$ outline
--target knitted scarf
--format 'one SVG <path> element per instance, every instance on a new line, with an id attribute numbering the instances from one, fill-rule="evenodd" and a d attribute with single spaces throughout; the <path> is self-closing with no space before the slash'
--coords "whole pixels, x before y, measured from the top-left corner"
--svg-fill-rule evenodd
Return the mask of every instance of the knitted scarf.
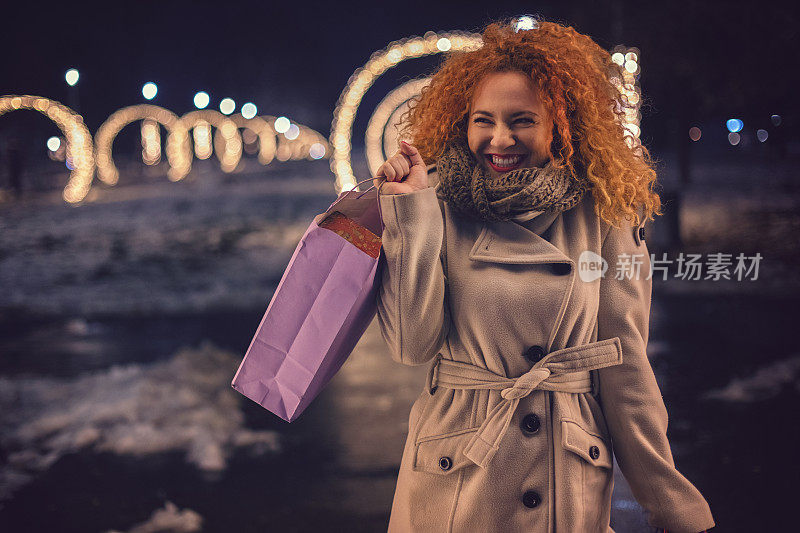
<path id="1" fill-rule="evenodd" d="M 445 201 L 456 211 L 466 216 L 486 220 L 508 220 L 521 213 L 533 210 L 548 210 L 565 211 L 575 206 L 590 187 L 588 180 L 575 180 L 566 167 L 556 168 L 550 160 L 544 167 L 520 168 L 493 178 L 485 166 L 477 164 L 467 145 L 462 142 L 448 144 L 444 154 L 436 161 L 440 185 L 437 189 L 437 196 Z"/>

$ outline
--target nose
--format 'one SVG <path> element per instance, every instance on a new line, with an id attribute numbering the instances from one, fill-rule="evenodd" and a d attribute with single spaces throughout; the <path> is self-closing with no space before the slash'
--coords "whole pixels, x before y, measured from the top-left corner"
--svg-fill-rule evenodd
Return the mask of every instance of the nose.
<path id="1" fill-rule="evenodd" d="M 516 142 L 513 131 L 503 124 L 499 124 L 493 129 L 490 147 L 502 150 L 513 146 Z"/>

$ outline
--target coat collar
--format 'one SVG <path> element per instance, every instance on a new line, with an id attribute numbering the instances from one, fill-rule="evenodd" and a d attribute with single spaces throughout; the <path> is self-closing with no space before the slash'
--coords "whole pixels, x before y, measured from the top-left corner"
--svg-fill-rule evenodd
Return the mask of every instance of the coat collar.
<path id="1" fill-rule="evenodd" d="M 469 258 L 476 261 L 514 264 L 557 263 L 571 261 L 565 253 L 540 235 L 551 226 L 560 213 L 552 210 L 548 210 L 531 220 L 527 227 L 521 223 L 514 221 L 486 221 L 469 254 Z"/>
<path id="2" fill-rule="evenodd" d="M 512 264 L 526 264 L 572 262 L 563 252 L 541 236 L 551 225 L 561 212 L 547 210 L 525 223 L 512 220 L 508 221 L 488 221 L 483 223 L 483 227 L 469 254 L 469 259 L 476 261 Z M 435 164 L 428 167 L 429 184 L 434 187 L 439 184 L 438 175 Z"/>

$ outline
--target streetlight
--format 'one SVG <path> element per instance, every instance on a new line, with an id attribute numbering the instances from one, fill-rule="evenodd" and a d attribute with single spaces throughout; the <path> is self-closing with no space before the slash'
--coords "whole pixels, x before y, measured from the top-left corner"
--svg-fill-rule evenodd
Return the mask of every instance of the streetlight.
<path id="1" fill-rule="evenodd" d="M 242 106 L 241 111 L 241 115 L 246 119 L 250 119 L 256 116 L 257 112 L 257 106 L 249 101 Z"/>
<path id="2" fill-rule="evenodd" d="M 72 86 L 76 85 L 79 79 L 80 75 L 78 70 L 74 68 L 71 68 L 66 71 L 65 75 L 65 79 L 68 85 Z"/>
<path id="3" fill-rule="evenodd" d="M 68 95 L 70 106 L 74 111 L 79 112 L 79 97 L 77 84 L 81 75 L 78 70 L 74 68 L 70 68 L 65 73 L 65 80 L 69 87 L 68 91 L 69 97 Z"/>
<path id="4" fill-rule="evenodd" d="M 196 93 L 193 100 L 194 104 L 197 109 L 203 109 L 207 107 L 210 102 L 210 97 L 205 91 L 201 91 Z"/>
<path id="5" fill-rule="evenodd" d="M 231 98 L 225 98 L 220 101 L 219 107 L 220 111 L 225 115 L 231 115 L 235 110 L 236 106 L 235 101 Z"/>
<path id="6" fill-rule="evenodd" d="M 142 90 L 142 94 L 144 98 L 148 100 L 152 100 L 157 94 L 158 88 L 156 84 L 152 82 L 148 82 L 143 85 Z"/>

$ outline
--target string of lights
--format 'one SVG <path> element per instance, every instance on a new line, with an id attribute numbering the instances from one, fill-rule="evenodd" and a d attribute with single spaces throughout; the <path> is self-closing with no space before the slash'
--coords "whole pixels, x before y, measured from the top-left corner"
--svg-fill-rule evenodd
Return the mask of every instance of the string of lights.
<path id="1" fill-rule="evenodd" d="M 64 200 L 71 203 L 79 202 L 85 198 L 89 191 L 94 174 L 95 158 L 92 137 L 81 116 L 59 102 L 38 96 L 28 95 L 7 95 L 0 97 L 0 116 L 16 110 L 32 110 L 37 111 L 46 116 L 56 124 L 63 134 L 66 140 L 66 163 L 70 171 L 70 176 L 62 195 Z"/>
<path id="2" fill-rule="evenodd" d="M 374 175 L 382 163 L 387 159 L 390 152 L 396 147 L 399 138 L 400 116 L 407 108 L 406 104 L 413 98 L 421 93 L 422 88 L 430 82 L 430 78 L 423 78 L 409 81 L 387 94 L 376 107 L 369 120 L 365 135 L 365 153 L 370 173 Z"/>
<path id="3" fill-rule="evenodd" d="M 617 76 L 612 76 L 611 80 L 621 93 L 621 98 L 625 115 L 623 123 L 623 127 L 630 133 L 630 137 L 626 136 L 626 140 L 631 148 L 638 144 L 641 132 L 641 115 L 640 111 L 641 103 L 641 91 L 638 83 L 638 79 L 641 69 L 639 61 L 640 51 L 634 47 L 626 47 L 621 45 L 614 48 L 612 52 L 612 61 L 622 68 L 622 80 Z"/>
<path id="4" fill-rule="evenodd" d="M 97 157 L 97 174 L 100 181 L 109 185 L 117 184 L 119 173 L 113 159 L 112 152 L 114 139 L 124 127 L 131 123 L 139 120 L 152 122 L 163 126 L 168 132 L 166 148 L 167 160 L 169 164 L 168 176 L 170 180 L 177 181 L 186 175 L 191 169 L 191 153 L 189 149 L 189 139 L 188 130 L 177 115 L 168 110 L 158 106 L 147 104 L 141 104 L 123 108 L 113 113 L 98 129 L 95 136 L 95 142 Z"/>
<path id="5" fill-rule="evenodd" d="M 456 31 L 442 33 L 428 32 L 422 37 L 416 36 L 392 42 L 384 49 L 374 52 L 366 64 L 358 69 L 351 75 L 336 104 L 331 128 L 330 143 L 333 149 L 331 157 L 331 169 L 336 176 L 335 187 L 337 193 L 354 188 L 357 181 L 353 171 L 351 157 L 352 148 L 351 141 L 356 113 L 364 95 L 374 83 L 376 79 L 395 66 L 406 60 L 452 51 L 464 51 L 478 48 L 483 44 L 479 34 Z"/>
<path id="6" fill-rule="evenodd" d="M 141 104 L 121 109 L 110 116 L 98 130 L 96 138 L 98 158 L 98 179 L 110 185 L 117 183 L 118 173 L 111 154 L 114 138 L 127 125 L 138 120 L 143 120 L 143 128 L 147 121 L 152 121 L 165 127 L 167 134 L 166 148 L 169 165 L 168 176 L 171 181 L 178 181 L 184 178 L 191 169 L 193 143 L 195 156 L 199 159 L 206 159 L 216 152 L 223 172 L 230 173 L 237 167 L 241 159 L 243 144 L 239 129 L 248 130 L 257 136 L 259 145 L 258 158 L 261 164 L 266 165 L 276 159 L 280 161 L 323 158 L 330 153 L 330 148 L 324 136 L 310 128 L 293 123 L 285 117 L 243 115 L 249 110 L 243 106 L 243 114 L 234 114 L 227 116 L 215 110 L 207 109 L 192 111 L 181 117 L 163 108 L 148 104 Z M 150 132 L 150 142 L 143 137 L 144 144 L 154 142 L 155 136 Z M 155 158 L 156 148 L 153 146 L 151 158 Z"/>

